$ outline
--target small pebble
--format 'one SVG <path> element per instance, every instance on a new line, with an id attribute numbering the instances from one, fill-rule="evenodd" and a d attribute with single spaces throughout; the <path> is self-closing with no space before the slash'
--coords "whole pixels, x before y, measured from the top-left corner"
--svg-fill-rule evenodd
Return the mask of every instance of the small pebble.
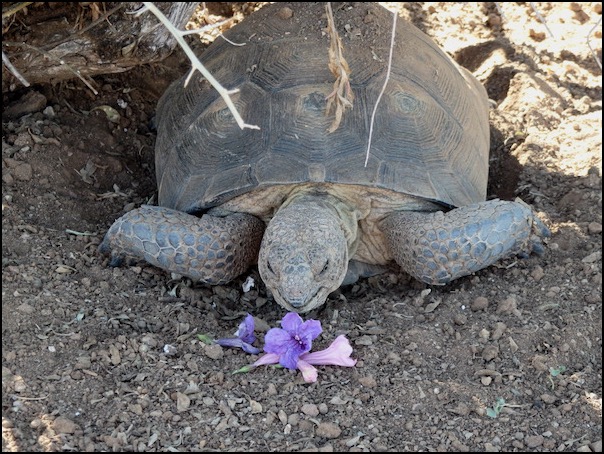
<path id="1" fill-rule="evenodd" d="M 59 416 L 54 421 L 52 425 L 55 432 L 59 434 L 73 434 L 77 428 L 77 424 L 71 420 L 67 418 Z"/>
<path id="2" fill-rule="evenodd" d="M 475 298 L 471 305 L 471 309 L 472 311 L 476 311 L 485 310 L 488 306 L 489 303 L 487 298 L 483 297 L 478 297 L 476 298 Z"/>
<path id="3" fill-rule="evenodd" d="M 338 425 L 334 423 L 330 422 L 321 422 L 317 428 L 316 433 L 317 437 L 322 437 L 330 439 L 334 439 L 340 436 L 342 431 Z"/>

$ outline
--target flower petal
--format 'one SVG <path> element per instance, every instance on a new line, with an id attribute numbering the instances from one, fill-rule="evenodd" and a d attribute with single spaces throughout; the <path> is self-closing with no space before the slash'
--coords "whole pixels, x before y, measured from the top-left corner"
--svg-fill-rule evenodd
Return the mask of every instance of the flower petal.
<path id="1" fill-rule="evenodd" d="M 298 328 L 303 323 L 302 319 L 298 313 L 290 312 L 285 315 L 281 321 L 281 325 L 283 329 L 291 334 L 297 334 Z"/>
<path id="2" fill-rule="evenodd" d="M 261 352 L 261 350 L 246 342 L 239 338 L 219 338 L 214 341 L 215 343 L 220 345 L 224 347 L 233 347 L 240 348 L 247 353 L 252 354 L 257 354 Z"/>
<path id="3" fill-rule="evenodd" d="M 266 353 L 266 354 L 260 357 L 257 361 L 252 364 L 253 367 L 257 367 L 262 365 L 277 364 L 279 363 L 279 357 L 280 355 L 273 353 Z"/>
<path id="4" fill-rule="evenodd" d="M 288 346 L 288 342 L 292 340 L 292 336 L 286 331 L 280 328 L 271 328 L 266 334 L 264 340 L 265 342 L 264 351 L 268 353 L 276 353 L 280 354 L 285 352 Z"/>
<path id="5" fill-rule="evenodd" d="M 243 342 L 240 338 L 220 338 L 213 341 L 216 343 L 222 346 L 227 347 L 233 347 L 242 348 Z"/>
<path id="6" fill-rule="evenodd" d="M 300 344 L 294 340 L 289 342 L 288 347 L 286 351 L 280 355 L 280 364 L 284 367 L 290 369 L 294 369 L 297 367 L 297 363 L 300 356 L 304 352 L 301 348 Z"/>
<path id="7" fill-rule="evenodd" d="M 301 338 L 310 339 L 310 342 L 318 337 L 321 333 L 322 329 L 320 321 L 311 319 L 306 321 L 299 326 L 298 330 L 298 334 Z"/>
<path id="8" fill-rule="evenodd" d="M 300 356 L 300 359 L 312 365 L 333 365 L 345 367 L 353 367 L 356 363 L 358 361 L 350 357 L 353 349 L 350 345 L 349 340 L 343 335 L 339 335 L 328 348 L 320 351 L 309 353 L 305 353 Z"/>
<path id="9" fill-rule="evenodd" d="M 300 359 L 297 364 L 298 369 L 301 371 L 304 379 L 307 383 L 312 383 L 317 381 L 318 372 L 317 369 L 305 361 Z"/>
<path id="10" fill-rule="evenodd" d="M 238 329 L 234 334 L 241 339 L 246 343 L 251 344 L 255 341 L 254 328 L 255 328 L 254 319 L 252 315 L 248 313 L 246 317 L 243 322 L 239 325 Z"/>
<path id="11" fill-rule="evenodd" d="M 244 352 L 251 354 L 257 354 L 261 353 L 261 350 L 246 342 L 242 342 L 242 343 L 241 347 Z"/>

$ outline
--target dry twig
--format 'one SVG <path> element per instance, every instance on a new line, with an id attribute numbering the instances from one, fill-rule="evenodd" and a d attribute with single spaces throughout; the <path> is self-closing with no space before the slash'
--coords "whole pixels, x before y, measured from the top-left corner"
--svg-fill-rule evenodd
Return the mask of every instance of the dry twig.
<path id="1" fill-rule="evenodd" d="M 384 92 L 390 77 L 392 63 L 392 59 L 394 47 L 395 36 L 396 26 L 398 14 L 395 12 L 393 12 L 393 22 L 392 26 L 391 39 L 387 70 L 385 80 L 382 88 L 374 106 L 371 118 L 368 139 L 368 144 L 366 154 L 365 167 L 367 166 L 369 158 L 375 116 L 379 102 Z"/>
<path id="2" fill-rule="evenodd" d="M 596 23 L 590 30 L 587 36 L 587 44 L 592 54 L 592 55 L 600 69 L 601 71 L 602 67 L 602 64 L 596 52 L 591 45 L 590 37 L 591 35 L 597 27 L 601 24 L 602 20 L 601 16 L 598 21 Z"/>
<path id="3" fill-rule="evenodd" d="M 199 71 L 203 76 L 218 92 L 223 99 L 241 129 L 247 128 L 252 129 L 260 129 L 257 125 L 253 125 L 245 123 L 236 108 L 230 96 L 230 95 L 238 92 L 238 89 L 228 90 L 222 86 L 202 64 L 183 38 L 188 32 L 177 29 L 165 16 L 161 11 L 150 2 L 143 2 L 146 8 L 153 13 L 174 37 L 192 63 L 191 75 L 186 79 L 188 83 L 191 76 L 195 71 Z"/>
<path id="4" fill-rule="evenodd" d="M 25 87 L 29 87 L 30 83 L 21 75 L 17 69 L 13 66 L 8 57 L 3 50 L 2 55 L 2 61 L 3 63 L 7 68 Z"/>
<path id="5" fill-rule="evenodd" d="M 326 8 L 328 23 L 328 32 L 330 36 L 329 61 L 328 65 L 330 70 L 336 78 L 333 92 L 327 96 L 326 114 L 329 114 L 335 106 L 335 118 L 327 132 L 333 133 L 339 127 L 343 113 L 347 108 L 351 108 L 354 97 L 351 89 L 349 76 L 350 72 L 349 66 L 344 57 L 342 43 L 335 27 L 331 3 L 327 1 Z"/>

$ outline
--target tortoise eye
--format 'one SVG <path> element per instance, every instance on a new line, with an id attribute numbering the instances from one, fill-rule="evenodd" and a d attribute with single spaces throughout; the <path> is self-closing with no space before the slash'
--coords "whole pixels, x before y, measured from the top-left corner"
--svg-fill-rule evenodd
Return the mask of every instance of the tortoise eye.
<path id="1" fill-rule="evenodd" d="M 276 274 L 272 267 L 270 263 L 270 261 L 268 261 L 266 262 L 268 270 L 273 274 Z"/>
<path id="2" fill-rule="evenodd" d="M 324 265 L 319 275 L 323 275 L 324 274 L 328 271 L 330 263 L 329 264 L 329 260 L 327 260 Z"/>

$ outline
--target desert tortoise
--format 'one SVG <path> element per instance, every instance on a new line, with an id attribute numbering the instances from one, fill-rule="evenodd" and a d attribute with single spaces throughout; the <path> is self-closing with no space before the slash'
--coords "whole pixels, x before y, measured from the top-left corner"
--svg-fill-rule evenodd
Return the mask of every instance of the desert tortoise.
<path id="1" fill-rule="evenodd" d="M 412 24 L 399 20 L 389 80 L 375 114 L 372 145 L 365 165 L 371 114 L 386 77 L 391 33 L 392 14 L 376 3 L 343 4 L 335 8 L 335 21 L 349 66 L 354 102 L 335 131 L 329 132 L 334 115 L 326 115 L 326 98 L 333 90 L 334 77 L 328 67 L 329 36 L 325 33 L 326 19 L 323 3 L 276 3 L 262 8 L 224 34 L 231 41 L 246 45 L 237 47 L 219 37 L 199 59 L 225 87 L 240 89 L 233 99 L 244 120 L 258 125 L 260 130 L 240 129 L 220 96 L 207 81 L 175 82 L 162 97 L 157 108 L 156 170 L 159 206 L 143 206 L 122 216 L 108 230 L 99 251 L 112 255 L 112 265 L 119 265 L 126 255 L 142 259 L 156 266 L 213 285 L 230 281 L 257 262 L 261 277 L 277 302 L 290 311 L 306 312 L 324 303 L 330 293 L 339 287 L 394 261 L 405 271 L 427 284 L 440 285 L 479 270 L 505 257 L 543 251 L 541 238 L 550 234 L 545 226 L 524 202 L 486 200 L 489 154 L 488 98 L 482 85 Z"/>

